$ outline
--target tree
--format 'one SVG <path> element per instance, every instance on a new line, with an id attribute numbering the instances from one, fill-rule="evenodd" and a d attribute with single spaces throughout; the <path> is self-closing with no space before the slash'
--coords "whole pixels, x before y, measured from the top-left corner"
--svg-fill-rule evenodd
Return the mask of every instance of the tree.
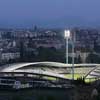
<path id="1" fill-rule="evenodd" d="M 53 61 L 60 62 L 64 62 L 64 55 L 62 51 L 61 53 L 61 51 L 56 49 L 56 48 L 53 47 L 49 48 L 40 47 L 39 49 L 38 47 L 38 53 L 39 51 L 38 58 L 40 61 Z"/>

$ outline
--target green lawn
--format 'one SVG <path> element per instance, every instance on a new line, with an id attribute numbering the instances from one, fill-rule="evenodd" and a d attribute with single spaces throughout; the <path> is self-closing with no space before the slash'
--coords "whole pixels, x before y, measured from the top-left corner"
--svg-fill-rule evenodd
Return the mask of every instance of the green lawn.
<path id="1" fill-rule="evenodd" d="M 76 81 L 79 77 L 80 78 L 84 77 L 84 74 L 74 74 L 74 78 Z M 69 79 L 72 79 L 72 74 L 65 74 L 65 77 Z M 85 79 L 85 82 L 89 83 L 87 82 L 92 82 L 96 80 L 94 79 Z"/>
<path id="2" fill-rule="evenodd" d="M 78 80 L 76 79 L 80 78 L 84 77 L 84 74 L 80 74 L 76 73 L 74 75 L 74 80 Z M 64 74 L 64 76 L 68 79 L 72 79 L 72 74 Z M 87 82 L 92 82 L 96 80 L 94 79 L 85 79 L 85 82 L 89 83 Z M 56 80 L 56 78 L 50 77 L 43 77 L 50 80 Z"/>
<path id="3" fill-rule="evenodd" d="M 82 74 L 74 74 L 74 79 L 77 80 L 75 79 L 85 76 Z M 65 74 L 65 77 L 69 79 L 72 79 L 72 74 Z"/>

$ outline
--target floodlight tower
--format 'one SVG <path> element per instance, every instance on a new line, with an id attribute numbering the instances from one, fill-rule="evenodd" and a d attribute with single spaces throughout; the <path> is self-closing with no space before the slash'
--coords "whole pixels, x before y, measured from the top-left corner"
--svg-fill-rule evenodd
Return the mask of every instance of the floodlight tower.
<path id="1" fill-rule="evenodd" d="M 74 66 L 75 60 L 74 62 L 75 54 L 75 49 L 74 51 L 75 47 L 76 37 L 76 32 L 73 32 L 72 37 L 72 78 L 74 81 Z"/>
<path id="2" fill-rule="evenodd" d="M 68 64 L 68 41 L 70 37 L 70 30 L 66 30 L 65 29 L 64 34 L 66 41 L 66 64 Z"/>
<path id="3" fill-rule="evenodd" d="M 75 44 L 74 46 L 75 40 L 75 33 L 73 34 L 73 38 L 72 38 L 70 30 L 65 30 L 64 33 L 66 40 L 66 64 L 68 64 L 68 41 L 71 37 L 72 45 L 72 78 L 74 81 L 74 50 Z"/>

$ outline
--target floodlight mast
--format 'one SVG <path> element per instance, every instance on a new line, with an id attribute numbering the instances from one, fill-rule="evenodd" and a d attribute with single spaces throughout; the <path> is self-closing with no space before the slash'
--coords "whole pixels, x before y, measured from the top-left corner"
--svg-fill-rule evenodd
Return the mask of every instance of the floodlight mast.
<path id="1" fill-rule="evenodd" d="M 73 40 L 71 37 L 71 33 L 70 30 L 65 30 L 64 33 L 66 41 L 66 64 L 68 64 L 68 41 L 70 37 L 72 42 L 72 78 L 74 81 L 74 50 L 75 44 L 74 46 L 75 38 L 75 32 L 73 35 Z"/>
<path id="2" fill-rule="evenodd" d="M 73 35 L 72 44 L 72 78 L 74 81 L 74 67 L 75 59 L 74 61 L 75 55 L 75 49 L 74 51 L 75 47 L 76 35 L 75 31 L 74 33 L 73 31 Z"/>
<path id="3" fill-rule="evenodd" d="M 74 81 L 74 61 L 75 63 L 74 58 L 74 51 L 75 45 L 74 44 L 74 40 L 72 40 L 72 78 Z"/>
<path id="4" fill-rule="evenodd" d="M 68 64 L 68 41 L 70 37 L 70 30 L 66 30 L 65 29 L 64 34 L 66 41 L 66 64 Z"/>

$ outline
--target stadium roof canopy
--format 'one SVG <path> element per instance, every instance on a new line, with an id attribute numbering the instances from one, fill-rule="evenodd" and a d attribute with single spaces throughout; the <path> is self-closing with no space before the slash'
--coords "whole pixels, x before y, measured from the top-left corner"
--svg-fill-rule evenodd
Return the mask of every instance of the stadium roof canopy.
<path id="1" fill-rule="evenodd" d="M 72 64 L 68 64 L 55 62 L 34 62 L 32 63 L 18 63 L 6 65 L 1 67 L 0 70 L 1 72 L 5 72 L 14 71 L 19 69 L 23 69 L 27 67 L 28 68 L 29 68 L 32 67 L 30 68 L 37 67 L 41 67 L 41 66 L 45 67 L 49 67 L 54 68 L 52 67 L 63 68 L 70 68 L 74 66 Z M 74 64 L 75 69 L 77 67 L 95 67 L 99 65 L 100 64 Z"/>
<path id="2" fill-rule="evenodd" d="M 21 63 L 11 64 L 4 66 L 0 67 L 0 72 L 2 73 L 3 72 L 7 73 L 5 72 L 13 72 L 11 73 L 16 72 L 21 72 L 25 73 L 23 72 L 27 73 L 42 74 L 44 75 L 57 77 L 61 78 L 65 78 L 63 75 L 52 72 L 45 70 L 41 70 L 41 66 L 42 67 L 45 68 L 43 67 L 52 68 L 56 68 L 54 67 L 59 68 L 72 68 L 73 67 L 72 64 L 68 64 L 55 62 L 34 62 L 32 63 Z M 96 66 L 100 66 L 99 64 L 74 64 L 75 69 L 76 68 L 81 67 L 92 67 L 96 68 Z M 34 69 L 36 68 L 40 68 L 40 69 Z"/>
<path id="3" fill-rule="evenodd" d="M 66 67 L 64 68 L 68 67 L 72 67 L 71 66 L 70 64 L 59 63 L 55 62 L 35 62 L 31 63 L 18 63 L 6 65 L 1 67 L 0 70 L 1 72 L 5 72 L 14 71 L 20 69 L 22 69 L 29 68 L 27 69 L 37 67 L 43 67 L 41 66 L 46 67 L 51 67 L 51 68 L 55 67 L 59 68 L 62 67 Z"/>
<path id="4" fill-rule="evenodd" d="M 0 68 L 0 72 L 2 73 L 6 72 L 4 73 L 8 72 L 15 73 L 29 73 L 38 74 L 39 76 L 39 74 L 53 77 L 61 78 L 66 79 L 64 75 L 59 74 L 47 71 L 48 70 L 40 70 L 42 69 L 39 67 L 43 66 L 44 67 L 54 68 L 52 67 L 62 68 L 60 67 L 66 68 L 67 66 L 71 67 L 71 65 L 69 64 L 67 65 L 63 63 L 51 62 L 35 62 L 33 63 L 20 63 L 14 64 L 3 66 Z M 35 69 L 37 68 L 40 68 L 40 69 Z"/>

